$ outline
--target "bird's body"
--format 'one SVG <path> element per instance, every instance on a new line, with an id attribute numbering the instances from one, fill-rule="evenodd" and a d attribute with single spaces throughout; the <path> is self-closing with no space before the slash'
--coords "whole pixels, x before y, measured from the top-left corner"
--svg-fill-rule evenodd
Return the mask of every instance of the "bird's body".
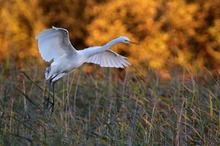
<path id="1" fill-rule="evenodd" d="M 65 54 L 53 62 L 52 63 L 48 68 L 47 66 L 48 72 L 45 72 L 45 73 L 46 80 L 50 80 L 48 79 L 53 78 L 52 82 L 58 80 L 69 73 L 83 64 L 85 59 L 84 60 L 83 55 L 80 54 L 82 53 L 76 53 L 78 54 L 71 55 Z M 54 78 L 53 77 L 58 74 L 62 74 L 62 77 L 61 75 Z"/>
<path id="2" fill-rule="evenodd" d="M 85 63 L 91 63 L 98 64 L 102 67 L 108 67 L 123 68 L 126 66 L 130 65 L 126 58 L 109 49 L 112 46 L 118 43 L 123 43 L 127 44 L 132 43 L 127 37 L 123 36 L 114 39 L 105 45 L 101 46 L 90 47 L 83 50 L 76 50 L 70 42 L 69 38 L 69 34 L 66 29 L 53 27 L 50 29 L 46 29 L 36 36 L 36 39 L 38 39 L 38 45 L 39 51 L 43 59 L 48 62 L 53 61 L 46 69 L 45 75 L 46 79 L 50 81 L 49 83 L 50 87 L 56 81 L 68 74 L 80 66 Z"/>

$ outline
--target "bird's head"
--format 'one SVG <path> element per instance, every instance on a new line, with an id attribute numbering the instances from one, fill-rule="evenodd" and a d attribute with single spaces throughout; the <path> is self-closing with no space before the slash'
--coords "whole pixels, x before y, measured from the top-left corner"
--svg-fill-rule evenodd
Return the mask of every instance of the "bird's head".
<path id="1" fill-rule="evenodd" d="M 130 40 L 128 37 L 125 36 L 121 36 L 118 38 L 120 43 L 131 44 L 139 44 L 131 41 Z"/>

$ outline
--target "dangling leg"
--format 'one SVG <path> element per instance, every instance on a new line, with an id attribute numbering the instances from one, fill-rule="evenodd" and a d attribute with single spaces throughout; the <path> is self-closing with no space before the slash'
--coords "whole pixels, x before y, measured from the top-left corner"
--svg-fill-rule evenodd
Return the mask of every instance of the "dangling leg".
<path id="1" fill-rule="evenodd" d="M 54 110 L 55 100 L 54 95 L 55 97 L 54 92 L 54 86 L 56 82 L 52 82 L 52 92 L 53 92 L 51 106 L 50 105 L 51 111 L 52 114 Z"/>
<path id="2" fill-rule="evenodd" d="M 58 74 L 54 76 L 49 80 L 48 85 L 48 89 L 49 87 L 48 92 L 48 97 L 44 99 L 46 100 L 44 102 L 43 105 L 44 103 L 46 110 L 48 108 L 52 108 L 50 107 L 54 106 L 54 87 L 55 81 L 54 83 L 53 79 L 58 76 Z M 50 91 L 52 85 L 53 90 L 52 88 L 53 92 L 53 102 L 51 102 L 50 97 Z M 48 105 L 51 104 L 50 106 Z"/>
<path id="3" fill-rule="evenodd" d="M 52 102 L 49 103 L 51 104 L 49 108 L 51 108 L 51 113 L 53 113 L 54 109 L 55 101 L 55 97 L 54 90 L 55 86 L 54 88 L 56 82 L 58 81 L 55 81 L 51 83 L 52 85 L 52 90 L 53 94 L 52 97 Z"/>
<path id="4" fill-rule="evenodd" d="M 54 81 L 52 80 L 58 76 L 58 74 L 54 76 L 50 81 L 50 86 L 52 86 L 52 93 L 53 91 L 52 96 L 52 101 L 53 102 L 49 101 L 50 105 L 49 110 L 51 107 L 51 114 L 54 110 L 55 100 L 54 95 L 55 97 L 54 90 L 54 86 L 57 81 L 58 80 Z"/>
<path id="5" fill-rule="evenodd" d="M 51 86 L 53 83 L 52 84 L 52 79 L 50 79 L 48 83 L 48 94 L 47 99 L 46 97 L 44 103 L 43 103 L 45 108 L 47 109 L 49 105 L 50 102 L 51 104 L 50 97 L 50 92 Z"/>

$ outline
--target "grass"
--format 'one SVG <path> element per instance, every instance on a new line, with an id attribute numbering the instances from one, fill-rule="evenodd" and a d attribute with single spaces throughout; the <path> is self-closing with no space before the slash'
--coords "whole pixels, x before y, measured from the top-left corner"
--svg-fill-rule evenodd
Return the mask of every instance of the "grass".
<path id="1" fill-rule="evenodd" d="M 81 69 L 77 70 L 72 74 L 59 81 L 55 86 L 56 96 L 55 110 L 51 117 L 50 112 L 44 109 L 42 104 L 47 92 L 44 77 L 44 71 L 36 67 L 22 72 L 17 70 L 1 70 L 0 81 L 0 145 L 96 145 L 100 146 L 109 145 L 144 145 L 168 145 L 220 145 L 220 88 L 219 79 L 207 71 L 201 78 L 187 73 L 181 76 L 173 75 L 172 79 L 168 81 L 161 80 L 159 76 L 154 73 L 150 70 L 145 71 L 147 75 L 140 76 L 133 72 L 123 72 L 121 76 L 116 69 L 96 69 L 90 74 L 86 73 Z"/>

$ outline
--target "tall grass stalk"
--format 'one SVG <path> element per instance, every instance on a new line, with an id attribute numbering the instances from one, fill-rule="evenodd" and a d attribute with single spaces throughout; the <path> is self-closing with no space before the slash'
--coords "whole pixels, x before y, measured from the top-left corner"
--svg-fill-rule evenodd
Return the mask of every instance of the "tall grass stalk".
<path id="1" fill-rule="evenodd" d="M 0 80 L 1 84 L 0 89 L 0 145 L 133 145 L 182 145 L 220 145 L 220 113 L 220 90 L 219 79 L 215 77 L 208 71 L 205 72 L 204 76 L 194 75 L 185 70 L 182 75 L 173 76 L 170 80 L 161 80 L 159 74 L 150 69 L 140 75 L 132 71 L 123 72 L 115 69 L 96 69 L 91 73 L 87 73 L 80 69 L 59 81 L 55 86 L 55 109 L 53 114 L 43 108 L 43 100 L 47 93 L 45 80 L 43 71 L 33 68 L 32 70 L 20 71 L 15 71 L 9 75 L 6 73 L 0 74 Z"/>

